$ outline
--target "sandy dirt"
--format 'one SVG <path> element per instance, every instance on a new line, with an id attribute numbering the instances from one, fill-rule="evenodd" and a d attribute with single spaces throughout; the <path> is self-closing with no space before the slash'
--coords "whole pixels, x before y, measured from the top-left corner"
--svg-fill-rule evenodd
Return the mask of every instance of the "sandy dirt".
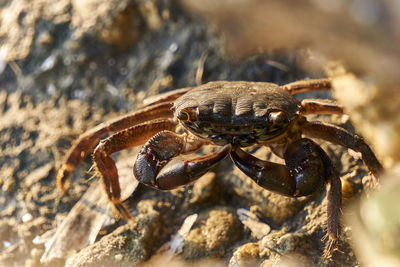
<path id="1" fill-rule="evenodd" d="M 91 184 L 96 182 L 88 171 L 91 165 L 90 158 L 73 173 L 70 189 L 62 198 L 56 188 L 55 177 L 66 151 L 80 134 L 101 122 L 140 108 L 144 98 L 174 89 L 195 85 L 198 66 L 203 53 L 208 53 L 201 82 L 224 80 L 267 81 L 282 84 L 302 79 L 325 76 L 323 69 L 304 70 L 302 63 L 310 58 L 307 48 L 263 50 L 244 58 L 238 58 L 224 50 L 224 36 L 215 25 L 190 14 L 177 1 L 108 1 L 96 0 L 74 1 L 21 1 L 0 2 L 0 15 L 8 24 L 1 23 L 0 36 L 3 45 L 0 52 L 0 266 L 132 266 L 136 265 L 203 266 L 251 266 L 255 263 L 270 267 L 278 262 L 301 266 L 356 266 L 358 262 L 349 243 L 351 228 L 344 226 L 337 250 L 329 260 L 322 257 L 325 244 L 326 224 L 326 189 L 308 198 L 295 199 L 281 196 L 261 189 L 237 169 L 228 158 L 196 183 L 180 189 L 164 192 L 136 185 L 131 170 L 136 150 L 124 151 L 115 155 L 114 159 L 119 163 L 120 175 L 134 187 L 135 193 L 125 201 L 138 221 L 133 227 L 122 220 L 115 220 L 105 204 L 104 223 L 98 234 L 86 248 L 76 247 L 60 256 L 44 260 L 46 233 L 51 236 Z M 341 177 L 344 185 L 345 205 L 355 199 L 363 189 L 363 182 L 371 178 L 358 155 L 342 147 L 316 140 L 331 158 Z M 238 214 L 238 209 L 244 209 L 252 213 L 268 232 L 263 234 L 245 225 Z M 168 242 L 176 235 L 186 218 L 197 213 L 197 218 L 178 242 L 179 248 L 174 250 Z M 332 116 L 313 116 L 309 119 L 332 122 L 354 132 L 348 117 Z M 265 148 L 250 148 L 255 155 L 265 159 L 279 160 Z M 333 97 L 329 92 L 300 94 L 299 99 L 307 97 Z M 201 153 L 208 153 L 213 148 L 205 147 Z M 77 228 L 78 233 L 86 229 Z"/>

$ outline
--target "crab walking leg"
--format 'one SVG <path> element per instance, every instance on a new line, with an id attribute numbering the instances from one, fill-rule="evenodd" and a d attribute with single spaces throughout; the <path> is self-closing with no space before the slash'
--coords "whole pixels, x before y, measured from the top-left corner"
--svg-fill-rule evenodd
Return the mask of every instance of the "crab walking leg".
<path id="1" fill-rule="evenodd" d="M 343 108 L 333 101 L 332 100 L 324 99 L 306 99 L 301 101 L 300 113 L 301 115 L 316 114 L 340 114 L 338 115 L 344 114 Z"/>
<path id="2" fill-rule="evenodd" d="M 143 147 L 137 158 L 134 167 L 134 174 L 137 180 L 146 185 L 163 190 L 169 190 L 190 183 L 199 178 L 228 155 L 231 150 L 231 144 L 225 146 L 217 152 L 187 160 L 174 158 L 179 155 L 193 152 L 199 149 L 205 143 L 197 139 L 191 139 L 184 135 L 183 136 L 169 131 L 163 131 L 151 138 Z"/>
<path id="3" fill-rule="evenodd" d="M 328 190 L 327 197 L 328 202 L 327 205 L 328 222 L 327 226 L 327 231 L 329 239 L 327 244 L 325 248 L 324 255 L 326 258 L 330 256 L 333 248 L 335 245 L 339 236 L 340 230 L 340 221 L 342 198 L 342 184 L 338 173 L 334 170 L 333 165 L 328 156 L 325 160 L 326 164 L 326 170 L 328 174 L 330 186 Z"/>
<path id="4" fill-rule="evenodd" d="M 101 124 L 89 130 L 80 136 L 68 151 L 64 158 L 63 163 L 57 175 L 57 188 L 64 194 L 67 186 L 65 186 L 69 179 L 71 173 L 76 169 L 78 165 L 82 163 L 88 155 L 92 153 L 93 149 L 97 145 L 101 138 L 110 133 L 114 133 L 141 123 L 154 119 L 172 117 L 173 112 L 171 111 L 172 103 L 163 103 L 155 105 L 143 109 L 137 112 L 121 117 L 109 122 Z"/>
<path id="5" fill-rule="evenodd" d="M 279 164 L 258 159 L 239 148 L 234 149 L 231 153 L 231 157 L 237 167 L 263 188 L 285 195 L 295 197 L 310 195 L 322 188 L 325 183 L 329 182 L 331 186 L 328 193 L 328 233 L 331 245 L 337 240 L 340 229 L 339 221 L 341 202 L 341 181 L 329 158 L 323 150 L 316 143 L 309 139 L 303 138 L 289 144 L 284 154 L 286 165 Z"/>
<path id="6" fill-rule="evenodd" d="M 120 213 L 123 217 L 127 218 L 131 217 L 126 208 L 122 205 L 120 197 L 121 192 L 118 177 L 117 169 L 114 161 L 110 155 L 116 152 L 143 144 L 152 136 L 158 132 L 166 129 L 171 130 L 175 128 L 175 124 L 170 120 L 158 120 L 137 125 L 119 132 L 111 136 L 99 143 L 94 152 L 93 155 L 94 166 L 99 176 L 102 183 L 108 199 L 114 204 L 114 206 Z"/>
<path id="7" fill-rule="evenodd" d="M 366 142 L 360 136 L 353 134 L 342 128 L 331 124 L 319 122 L 307 122 L 303 127 L 303 133 L 308 136 L 325 140 L 333 143 L 338 144 L 351 149 L 357 152 L 360 152 L 363 160 L 366 165 L 377 179 L 381 173 L 383 168 L 373 152 Z"/>
<path id="8" fill-rule="evenodd" d="M 172 102 L 189 91 L 195 87 L 187 87 L 183 88 L 177 89 L 153 96 L 147 97 L 149 98 L 144 99 L 143 103 L 148 106 L 157 104 L 162 103 L 168 102 Z"/>
<path id="9" fill-rule="evenodd" d="M 312 79 L 293 82 L 282 86 L 281 87 L 289 93 L 293 95 L 298 93 L 311 91 L 320 90 L 331 90 L 332 88 L 332 83 L 331 79 L 327 78 L 323 78 L 321 79 Z"/>
<path id="10" fill-rule="evenodd" d="M 330 184 L 327 194 L 327 232 L 329 240 L 326 244 L 324 255 L 325 257 L 329 257 L 336 245 L 340 230 L 340 215 L 342 200 L 341 181 L 338 173 L 334 168 L 333 164 L 329 157 L 321 147 L 311 140 L 306 138 L 304 138 L 294 142 L 289 145 L 284 154 L 286 165 L 295 177 L 297 185 L 300 189 L 304 187 L 308 190 L 303 189 L 299 191 L 304 195 L 312 194 L 314 190 L 321 186 L 321 188 L 326 181 Z M 318 176 L 320 180 L 318 184 Z M 315 187 L 311 185 L 315 183 Z"/>

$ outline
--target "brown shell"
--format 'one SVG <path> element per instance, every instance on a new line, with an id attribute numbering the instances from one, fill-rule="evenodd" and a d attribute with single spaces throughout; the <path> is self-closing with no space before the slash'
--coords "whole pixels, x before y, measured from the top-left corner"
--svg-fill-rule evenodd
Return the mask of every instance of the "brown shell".
<path id="1" fill-rule="evenodd" d="M 293 121 L 298 115 L 298 101 L 276 84 L 263 82 L 245 82 L 241 81 L 235 82 L 219 81 L 217 82 L 210 82 L 195 88 L 177 99 L 174 104 L 175 116 L 177 118 L 182 110 L 192 110 L 197 116 L 196 121 L 192 122 L 180 121 L 183 125 L 196 135 L 215 141 L 216 137 L 211 135 L 219 135 L 220 139 L 227 139 L 229 141 L 215 142 L 221 144 L 228 142 L 231 143 L 232 136 L 241 136 L 244 138 L 255 134 L 253 127 L 264 128 L 262 139 L 269 139 L 265 136 L 273 137 L 277 135 L 277 129 L 270 129 L 271 124 L 268 118 L 270 112 L 277 111 L 283 111 L 286 115 L 289 122 Z M 288 125 L 278 131 L 283 132 Z M 258 140 L 254 140 L 249 143 L 255 143 Z M 256 135 L 252 139 L 259 139 Z"/>

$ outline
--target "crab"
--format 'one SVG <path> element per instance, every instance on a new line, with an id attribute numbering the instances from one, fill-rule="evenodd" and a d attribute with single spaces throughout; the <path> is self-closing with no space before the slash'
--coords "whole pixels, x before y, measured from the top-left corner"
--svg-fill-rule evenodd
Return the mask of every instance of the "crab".
<path id="1" fill-rule="evenodd" d="M 312 195 L 328 183 L 327 231 L 330 246 L 337 241 L 340 232 L 341 180 L 330 159 L 321 147 L 309 138 L 317 138 L 344 146 L 360 153 L 365 164 L 376 178 L 382 170 L 382 166 L 367 143 L 361 137 L 335 125 L 306 119 L 307 114 L 343 114 L 343 109 L 332 100 L 314 99 L 297 100 L 293 95 L 301 92 L 317 90 L 330 90 L 332 86 L 331 80 L 327 78 L 298 81 L 281 86 L 268 82 L 222 81 L 210 82 L 202 85 L 175 90 L 158 96 L 150 101 L 143 109 L 100 125 L 82 134 L 67 153 L 57 176 L 57 187 L 64 193 L 71 173 L 89 154 L 93 153 L 93 162 L 107 197 L 121 216 L 127 219 L 133 218 L 121 200 L 121 193 L 116 165 L 110 155 L 119 151 L 133 147 L 143 145 L 137 157 L 133 170 L 135 178 L 142 184 L 162 190 L 170 190 L 194 182 L 229 155 L 234 164 L 260 187 L 286 196 L 297 197 Z M 259 159 L 242 149 L 252 145 L 269 147 L 272 152 L 284 160 L 285 165 Z M 194 153 L 204 145 L 212 145 L 220 147 L 217 151 L 203 156 L 195 156 L 190 159 L 183 155 Z M 111 136 L 102 140 L 107 134 Z"/>

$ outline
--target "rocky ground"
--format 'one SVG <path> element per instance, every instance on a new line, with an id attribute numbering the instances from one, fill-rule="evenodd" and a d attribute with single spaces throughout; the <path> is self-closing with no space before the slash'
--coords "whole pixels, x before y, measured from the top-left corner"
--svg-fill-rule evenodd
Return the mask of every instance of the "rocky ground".
<path id="1" fill-rule="evenodd" d="M 136 184 L 131 171 L 136 150 L 122 152 L 115 155 L 121 177 L 134 194 L 125 201 L 138 221 L 134 226 L 113 219 L 105 201 L 104 207 L 93 203 L 85 207 L 103 216 L 100 230 L 84 247 L 71 245 L 68 250 L 49 255 L 44 244 L 54 232 L 91 184 L 96 182 L 87 171 L 91 167 L 90 158 L 73 173 L 71 185 L 66 195 L 61 197 L 56 188 L 55 177 L 65 152 L 82 132 L 104 121 L 140 108 L 144 98 L 178 88 L 196 85 L 196 75 L 202 56 L 207 53 L 202 82 L 221 80 L 267 81 L 282 84 L 301 79 L 326 76 L 322 68 L 304 69 L 303 61 L 311 61 L 308 47 L 277 49 L 261 49 L 246 57 L 238 57 L 224 50 L 227 39 L 218 27 L 199 17 L 193 15 L 177 1 L 84 0 L 80 1 L 19 0 L 15 1 L 0 1 L 0 15 L 2 19 L 0 33 L 0 179 L 0 266 L 131 266 L 136 264 L 182 266 L 188 265 L 247 266 L 257 263 L 263 266 L 272 266 L 278 262 L 290 265 L 319 266 L 323 265 L 354 266 L 359 264 L 349 243 L 351 230 L 344 225 L 338 248 L 329 259 L 322 257 L 325 244 L 326 217 L 326 190 L 308 198 L 292 199 L 260 189 L 226 159 L 212 171 L 193 185 L 167 192 L 156 191 Z M 316 140 L 330 156 L 342 179 L 345 205 L 355 200 L 363 188 L 363 182 L 371 178 L 358 155 L 344 148 Z M 309 118 L 332 122 L 354 131 L 347 116 L 314 116 Z M 277 160 L 266 148 L 251 148 L 258 157 Z M 81 235 L 90 230 L 73 221 L 66 227 Z M 329 92 L 298 95 L 299 99 L 307 97 L 332 97 Z M 64 243 L 83 244 L 70 234 L 63 237 Z M 202 152 L 211 151 L 207 146 Z"/>

